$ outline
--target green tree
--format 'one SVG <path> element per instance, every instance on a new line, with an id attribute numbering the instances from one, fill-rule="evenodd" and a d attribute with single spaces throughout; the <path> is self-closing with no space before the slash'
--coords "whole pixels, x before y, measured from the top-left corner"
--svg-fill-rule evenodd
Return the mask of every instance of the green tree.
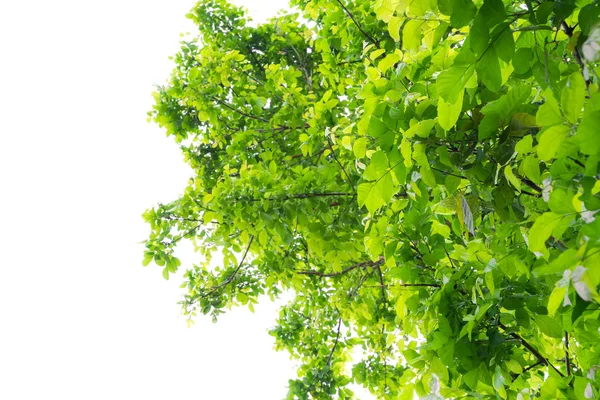
<path id="1" fill-rule="evenodd" d="M 289 399 L 353 398 L 348 383 L 358 383 L 381 399 L 445 398 L 476 399 L 590 399 L 600 395 L 600 319 L 600 219 L 594 217 L 600 206 L 600 99 L 597 69 L 600 29 L 594 27 L 600 13 L 599 1 L 423 0 L 292 0 L 299 14 L 282 15 L 258 26 L 250 25 L 244 11 L 221 0 L 200 1 L 189 15 L 199 28 L 199 38 L 183 42 L 168 84 L 158 89 L 151 117 L 173 137 L 195 173 L 180 199 L 148 210 L 143 216 L 151 228 L 143 263 L 162 266 L 165 280 L 181 266 L 174 249 L 181 240 L 191 240 L 205 261 L 185 271 L 183 310 L 187 315 L 208 314 L 214 319 L 237 304 L 252 308 L 261 296 L 276 298 L 286 291 L 293 295 L 271 332 L 278 348 L 287 350 L 300 364 L 297 378 L 289 381 Z M 363 359 L 351 361 L 352 349 L 359 349 Z M 209 266 L 215 255 L 220 266 Z"/>

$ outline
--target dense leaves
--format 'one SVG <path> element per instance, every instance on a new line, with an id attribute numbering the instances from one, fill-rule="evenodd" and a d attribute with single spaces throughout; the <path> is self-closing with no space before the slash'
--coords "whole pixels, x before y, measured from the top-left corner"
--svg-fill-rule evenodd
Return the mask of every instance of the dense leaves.
<path id="1" fill-rule="evenodd" d="M 279 349 L 285 349 L 300 362 L 297 377 L 289 381 L 289 398 L 353 398 L 349 383 L 361 384 L 379 399 L 443 398 L 476 399 L 586 399 L 599 397 L 600 339 L 600 220 L 595 217 L 600 207 L 600 100 L 597 62 L 600 58 L 599 5 L 594 1 L 422 0 L 292 0 L 300 14 L 283 15 L 257 27 L 249 23 L 243 11 L 220 0 L 201 1 L 188 16 L 199 26 L 199 38 L 183 42 L 169 83 L 158 89 L 152 117 L 179 145 L 195 174 L 180 198 L 147 211 L 143 216 L 151 227 L 143 264 L 157 263 L 166 279 L 181 266 L 174 249 L 181 240 L 192 240 L 204 261 L 185 270 L 183 311 L 192 318 L 200 313 L 216 317 L 232 306 L 256 304 L 260 296 L 292 295 L 271 332 Z"/>

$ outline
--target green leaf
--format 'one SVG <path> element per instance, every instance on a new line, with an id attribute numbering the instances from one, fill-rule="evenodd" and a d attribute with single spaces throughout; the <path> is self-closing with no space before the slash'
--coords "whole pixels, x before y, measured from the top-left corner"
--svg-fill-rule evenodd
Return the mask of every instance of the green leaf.
<path id="1" fill-rule="evenodd" d="M 580 72 L 576 72 L 570 75 L 562 92 L 561 101 L 562 109 L 565 116 L 570 123 L 576 123 L 582 111 L 585 100 L 586 90 L 585 82 Z"/>
<path id="2" fill-rule="evenodd" d="M 387 55 L 379 62 L 378 67 L 381 71 L 383 73 L 385 73 L 388 69 L 392 67 L 399 61 L 400 61 L 401 57 L 399 54 L 393 53 L 388 55 Z"/>
<path id="3" fill-rule="evenodd" d="M 429 166 L 423 166 L 420 170 L 422 181 L 430 187 L 435 187 L 436 185 L 436 181 L 435 176 L 433 172 Z"/>
<path id="4" fill-rule="evenodd" d="M 548 161 L 555 157 L 556 153 L 571 130 L 567 125 L 555 125 L 542 131 L 537 148 L 537 154 L 542 161 Z"/>
<path id="5" fill-rule="evenodd" d="M 534 59 L 534 54 L 530 47 L 523 47 L 518 49 L 517 49 L 512 59 L 512 63 L 514 70 L 517 74 L 526 74 L 531 68 L 531 63 Z"/>
<path id="6" fill-rule="evenodd" d="M 535 252 L 542 251 L 545 247 L 545 242 L 552 234 L 554 230 L 562 220 L 563 216 L 552 212 L 546 212 L 537 218 L 531 228 L 530 227 L 528 238 L 530 251 Z"/>
<path id="7" fill-rule="evenodd" d="M 482 55 L 487 48 L 489 43 L 490 34 L 489 36 L 489 27 L 484 19 L 480 14 L 475 19 L 470 29 L 469 38 L 469 43 L 472 51 L 478 56 Z"/>
<path id="8" fill-rule="evenodd" d="M 421 41 L 422 29 L 424 21 L 418 20 L 409 20 L 406 24 L 403 29 L 403 45 L 404 49 L 412 51 L 417 51 L 421 45 Z"/>
<path id="9" fill-rule="evenodd" d="M 531 135 L 527 135 L 522 139 L 515 145 L 515 151 L 519 153 L 520 154 L 527 154 L 531 152 L 532 152 L 533 137 Z"/>
<path id="10" fill-rule="evenodd" d="M 547 127 L 563 123 L 563 119 L 557 102 L 550 92 L 546 97 L 545 103 L 540 106 L 537 112 L 536 117 L 536 121 L 539 126 Z"/>
<path id="11" fill-rule="evenodd" d="M 577 256 L 577 251 L 573 249 L 568 249 L 562 253 L 555 259 L 547 265 L 540 266 L 534 269 L 533 273 L 538 276 L 553 274 L 560 274 L 562 275 L 565 270 L 571 268 L 580 261 L 580 257 Z"/>
<path id="12" fill-rule="evenodd" d="M 557 188 L 552 191 L 548 204 L 552 212 L 558 214 L 562 214 L 573 213 L 576 211 L 573 205 L 573 195 L 567 193 L 564 189 Z"/>
<path id="13" fill-rule="evenodd" d="M 561 326 L 556 320 L 551 317 L 547 315 L 538 315 L 534 318 L 536 323 L 540 329 L 541 332 L 547 336 L 554 338 L 558 338 L 559 339 L 563 337 L 563 331 Z"/>
<path id="14" fill-rule="evenodd" d="M 550 316 L 554 316 L 559 307 L 563 304 L 564 298 L 567 292 L 567 286 L 563 287 L 555 287 L 551 293 L 549 297 L 547 309 Z"/>
<path id="15" fill-rule="evenodd" d="M 587 36 L 590 32 L 594 25 L 598 22 L 600 14 L 600 7 L 596 4 L 588 4 L 587 6 L 583 7 L 579 13 L 578 20 L 581 31 L 583 35 Z"/>
<path id="16" fill-rule="evenodd" d="M 530 180 L 538 185 L 542 184 L 539 161 L 537 158 L 532 155 L 530 155 L 522 161 L 521 167 L 525 176 Z"/>
<path id="17" fill-rule="evenodd" d="M 371 160 L 363 175 L 364 179 L 372 181 L 381 178 L 387 171 L 389 166 L 389 162 L 385 152 L 381 151 L 377 151 L 371 156 Z"/>
<path id="18" fill-rule="evenodd" d="M 504 400 L 507 396 L 506 390 L 504 386 L 505 386 L 505 379 L 499 366 L 496 366 L 495 372 L 493 376 L 493 386 L 494 388 Z"/>
<path id="19" fill-rule="evenodd" d="M 441 96 L 438 100 L 438 122 L 443 129 L 447 131 L 453 128 L 457 121 L 459 117 L 462 110 L 464 91 L 461 91 L 456 101 L 452 103 L 447 103 Z"/>
<path id="20" fill-rule="evenodd" d="M 483 19 L 489 27 L 493 27 L 504 21 L 506 14 L 502 0 L 485 0 L 478 13 L 483 17 Z"/>
<path id="21" fill-rule="evenodd" d="M 361 158 L 365 157 L 367 145 L 367 138 L 363 137 L 361 137 L 354 142 L 353 147 L 353 152 L 356 158 L 360 159 Z"/>
<path id="22" fill-rule="evenodd" d="M 514 188 L 515 187 L 520 193 L 521 189 L 521 182 L 514 174 L 511 167 L 508 164 L 504 169 L 504 173 L 506 178 Z"/>
<path id="23" fill-rule="evenodd" d="M 369 133 L 371 136 L 376 138 L 384 134 L 388 130 L 385 124 L 378 118 L 374 116 L 370 116 L 369 127 Z"/>
<path id="24" fill-rule="evenodd" d="M 402 18 L 395 16 L 390 18 L 388 25 L 388 31 L 391 37 L 397 42 L 400 40 L 400 29 L 402 22 Z"/>
<path id="25" fill-rule="evenodd" d="M 469 24 L 472 20 L 477 12 L 477 8 L 471 0 L 452 0 L 452 12 L 450 20 L 453 27 L 457 29 L 461 28 Z"/>
<path id="26" fill-rule="evenodd" d="M 463 379 L 467 386 L 473 391 L 475 391 L 477 387 L 478 380 L 478 376 L 479 368 L 474 368 L 467 372 L 463 377 Z"/>
<path id="27" fill-rule="evenodd" d="M 580 146 L 580 151 L 584 154 L 592 156 L 600 156 L 600 140 L 598 136 L 598 128 L 600 125 L 600 111 L 595 111 L 585 115 L 578 127 L 576 138 Z"/>
<path id="28" fill-rule="evenodd" d="M 449 238 L 451 233 L 450 228 L 446 225 L 441 223 L 436 220 L 432 220 L 431 233 L 431 235 L 438 234 L 439 234 L 445 238 Z"/>
<path id="29" fill-rule="evenodd" d="M 495 92 L 499 90 L 502 84 L 502 78 L 499 61 L 498 57 L 494 48 L 490 47 L 483 55 L 477 63 L 476 68 L 477 74 L 479 78 L 490 91 Z"/>
<path id="30" fill-rule="evenodd" d="M 473 74 L 475 69 L 473 65 L 466 67 L 453 67 L 439 74 L 437 78 L 437 85 L 438 93 L 447 103 L 456 103 L 462 94 L 467 83 Z"/>
<path id="31" fill-rule="evenodd" d="M 492 34 L 492 38 L 496 38 L 494 44 L 494 48 L 498 57 L 505 62 L 508 63 L 511 61 L 515 52 L 515 44 L 513 35 L 512 30 L 509 23 L 505 24 L 499 25 L 494 30 Z"/>

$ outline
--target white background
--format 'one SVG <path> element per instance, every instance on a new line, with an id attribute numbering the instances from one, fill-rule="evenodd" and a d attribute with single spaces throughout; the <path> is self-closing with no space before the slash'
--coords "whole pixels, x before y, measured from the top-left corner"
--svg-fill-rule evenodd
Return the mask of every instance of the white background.
<path id="1" fill-rule="evenodd" d="M 148 235 L 140 214 L 155 203 L 173 200 L 183 191 L 191 172 L 183 162 L 177 146 L 161 130 L 145 121 L 152 102 L 153 84 L 165 82 L 173 65 L 167 58 L 177 51 L 181 32 L 194 30 L 184 17 L 195 2 L 162 0 L 48 1 L 5 0 L 0 3 L 0 399 L 281 399 L 286 393 L 287 379 L 294 375 L 287 353 L 274 353 L 272 339 L 266 332 L 276 317 L 276 306 L 263 301 L 254 315 L 243 309 L 236 310 L 215 325 L 203 317 L 189 330 L 178 306 L 181 276 L 164 282 L 158 266 L 141 267 L 143 247 L 138 243 Z M 259 19 L 285 6 L 285 1 L 244 1 Z"/>

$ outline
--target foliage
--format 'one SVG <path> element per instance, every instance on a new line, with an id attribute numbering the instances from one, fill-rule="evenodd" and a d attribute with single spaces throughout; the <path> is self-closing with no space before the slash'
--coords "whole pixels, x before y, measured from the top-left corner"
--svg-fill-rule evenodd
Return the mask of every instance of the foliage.
<path id="1" fill-rule="evenodd" d="M 192 318 L 200 313 L 216 317 L 236 304 L 252 308 L 262 294 L 275 298 L 288 291 L 293 295 L 271 332 L 279 349 L 284 349 L 300 362 L 297 378 L 289 381 L 289 398 L 353 398 L 348 383 L 358 383 L 381 399 L 446 398 L 469 399 L 586 399 L 599 397 L 600 329 L 600 220 L 594 217 L 600 206 L 600 99 L 597 70 L 600 29 L 594 27 L 600 13 L 598 1 L 422 0 L 292 0 L 300 14 L 283 15 L 254 27 L 242 10 L 220 0 L 200 1 L 189 16 L 199 26 L 199 39 L 183 42 L 169 84 L 158 89 L 151 117 L 175 139 L 195 173 L 180 199 L 148 210 L 143 217 L 152 226 L 143 263 L 161 265 L 165 279 L 181 265 L 174 252 L 179 241 L 191 240 L 205 260 L 185 271 L 183 311 Z"/>

